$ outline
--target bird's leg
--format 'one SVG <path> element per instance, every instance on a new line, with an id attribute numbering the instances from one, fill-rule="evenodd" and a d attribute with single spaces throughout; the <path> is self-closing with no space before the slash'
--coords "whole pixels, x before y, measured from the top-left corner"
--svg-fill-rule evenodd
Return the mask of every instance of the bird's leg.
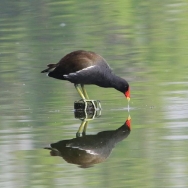
<path id="1" fill-rule="evenodd" d="M 75 87 L 80 95 L 85 105 L 85 109 L 84 110 L 86 111 L 88 106 L 87 102 L 88 100 L 87 99 L 89 98 L 87 93 L 85 89 L 83 84 L 80 84 L 81 86 L 81 90 L 78 85 L 78 84 L 75 84 Z"/>
<path id="2" fill-rule="evenodd" d="M 84 102 L 85 106 L 84 110 L 85 110 L 86 113 L 88 106 L 88 102 L 92 103 L 93 107 L 96 112 L 97 109 L 97 105 L 95 104 L 95 100 L 90 100 L 86 91 L 84 87 L 84 84 L 80 84 L 81 86 L 81 90 L 78 85 L 79 84 L 74 84 L 76 89 L 81 97 L 83 102 Z M 98 106 L 99 104 L 99 109 L 101 109 L 101 105 L 99 101 Z"/>
<path id="3" fill-rule="evenodd" d="M 97 108 L 95 104 L 94 100 L 90 100 L 84 86 L 84 84 L 81 84 L 81 86 L 83 93 L 85 97 L 85 102 L 88 103 L 86 102 L 91 102 L 95 110 L 97 110 Z M 87 105 L 85 109 L 86 111 L 87 107 Z"/>
<path id="4" fill-rule="evenodd" d="M 81 84 L 81 86 L 83 93 L 85 97 L 85 99 L 89 100 L 89 98 L 84 86 L 84 84 Z"/>
<path id="5" fill-rule="evenodd" d="M 78 84 L 74 84 L 75 87 L 77 91 L 83 100 L 85 100 L 86 99 L 84 95 L 78 86 Z"/>
<path id="6" fill-rule="evenodd" d="M 87 124 L 87 122 L 84 118 L 84 120 L 82 120 L 82 122 L 76 134 L 76 137 L 81 137 L 81 132 L 83 132 L 87 131 L 85 129 L 85 124 Z M 87 125 L 86 126 L 87 128 Z M 82 130 L 83 130 L 84 131 L 82 131 Z M 84 133 L 84 134 L 85 134 L 86 133 Z"/>
<path id="7" fill-rule="evenodd" d="M 86 122 L 83 129 L 82 135 L 85 136 L 86 135 L 86 131 L 88 123 L 88 121 L 86 121 Z"/>

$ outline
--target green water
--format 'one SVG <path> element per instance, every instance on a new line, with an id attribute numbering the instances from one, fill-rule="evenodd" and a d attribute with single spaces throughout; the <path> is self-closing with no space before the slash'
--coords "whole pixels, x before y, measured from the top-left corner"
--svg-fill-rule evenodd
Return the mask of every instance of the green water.
<path id="1" fill-rule="evenodd" d="M 8 188 L 37 187 L 43 188 L 76 187 L 142 187 L 146 188 L 169 187 L 188 187 L 188 151 L 187 147 L 188 139 L 188 78 L 187 74 L 188 70 L 188 27 L 187 23 L 188 15 L 188 4 L 186 0 L 142 1 L 119 0 L 115 1 L 54 1 L 50 0 L 44 1 L 8 1 L 2 0 L 0 8 L 0 120 L 0 187 Z M 130 83 L 131 89 L 130 114 L 132 119 L 130 136 L 117 144 L 106 161 L 95 165 L 91 168 L 80 168 L 76 165 L 67 163 L 60 157 L 53 157 L 43 148 L 51 143 L 61 140 L 74 138 L 80 124 L 80 120 L 74 118 L 74 101 L 80 99 L 72 84 L 47 77 L 39 72 L 45 68 L 46 64 L 58 62 L 65 54 L 78 49 L 90 50 L 100 54 L 106 59 L 116 74 L 124 78 Z M 86 86 L 90 98 L 100 100 L 102 105 L 102 113 L 100 118 L 96 118 L 88 123 L 87 134 L 96 134 L 102 131 L 117 129 L 124 124 L 129 114 L 127 110 L 127 102 L 123 94 L 113 89 L 106 89 L 95 86 Z"/>

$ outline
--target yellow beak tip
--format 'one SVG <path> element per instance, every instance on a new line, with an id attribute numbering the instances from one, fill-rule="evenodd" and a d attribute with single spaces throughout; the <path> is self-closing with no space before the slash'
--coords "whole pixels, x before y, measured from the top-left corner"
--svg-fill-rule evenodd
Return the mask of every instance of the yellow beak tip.
<path id="1" fill-rule="evenodd" d="M 129 120 L 131 120 L 131 116 L 129 114 L 128 119 Z"/>

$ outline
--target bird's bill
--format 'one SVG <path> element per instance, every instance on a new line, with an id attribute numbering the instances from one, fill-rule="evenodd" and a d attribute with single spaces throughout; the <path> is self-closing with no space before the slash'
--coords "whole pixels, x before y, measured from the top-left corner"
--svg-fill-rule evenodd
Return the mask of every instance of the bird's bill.
<path id="1" fill-rule="evenodd" d="M 129 115 L 126 121 L 126 125 L 130 128 L 128 129 L 131 129 L 131 116 Z"/>
<path id="2" fill-rule="evenodd" d="M 126 97 L 129 103 L 130 100 L 130 97 Z"/>
<path id="3" fill-rule="evenodd" d="M 128 87 L 128 89 L 125 93 L 125 97 L 126 97 L 129 103 L 130 100 L 130 87 Z"/>

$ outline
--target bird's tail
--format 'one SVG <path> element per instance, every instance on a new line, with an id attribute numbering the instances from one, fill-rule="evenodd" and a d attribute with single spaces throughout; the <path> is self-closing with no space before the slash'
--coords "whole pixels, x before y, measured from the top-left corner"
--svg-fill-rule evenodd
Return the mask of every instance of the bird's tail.
<path id="1" fill-rule="evenodd" d="M 57 150 L 53 148 L 49 147 L 45 147 L 44 149 L 50 150 L 50 155 L 53 156 L 61 156 L 60 152 Z"/>
<path id="2" fill-rule="evenodd" d="M 42 73 L 51 72 L 56 68 L 57 64 L 48 64 L 47 66 L 48 68 L 40 72 Z"/>

